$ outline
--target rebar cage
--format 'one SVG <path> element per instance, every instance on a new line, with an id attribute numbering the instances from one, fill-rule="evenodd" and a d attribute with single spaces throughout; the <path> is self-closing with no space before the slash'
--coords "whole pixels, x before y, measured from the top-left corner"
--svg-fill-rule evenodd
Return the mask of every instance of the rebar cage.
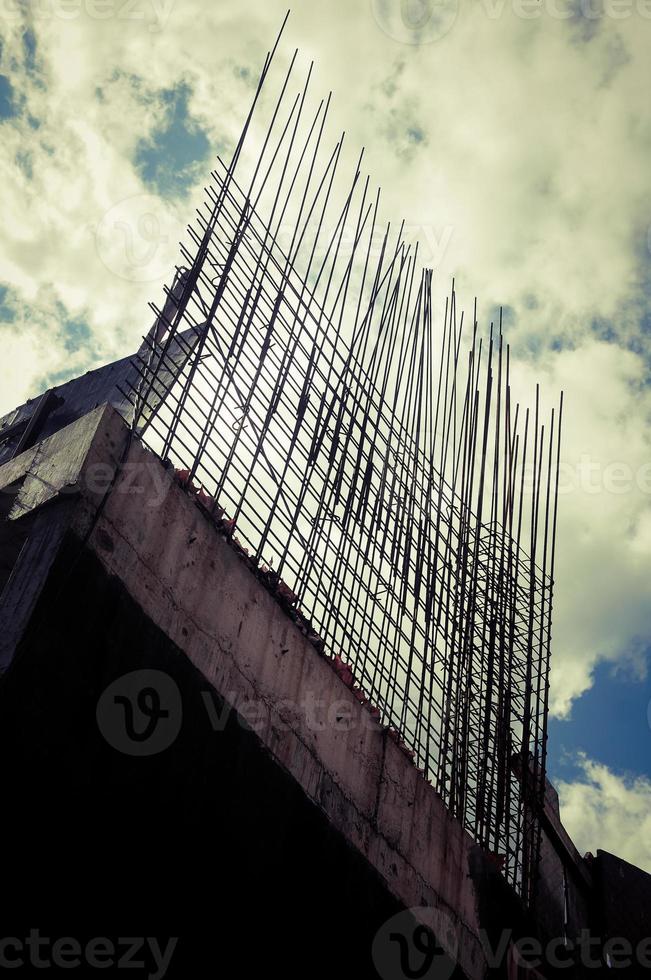
<path id="1" fill-rule="evenodd" d="M 496 859 L 525 902 L 532 900 L 540 845 L 539 813 L 544 790 L 561 407 L 544 426 L 537 388 L 531 411 L 512 402 L 509 351 L 499 323 L 480 339 L 476 314 L 468 331 L 452 286 L 440 327 L 434 324 L 431 270 L 418 267 L 418 247 L 378 222 L 379 193 L 369 197 L 369 178 L 361 179 L 361 159 L 341 194 L 342 137 L 328 153 L 321 147 L 330 97 L 308 115 L 307 96 L 312 68 L 296 97 L 290 96 L 296 53 L 283 79 L 262 139 L 251 139 L 252 122 L 277 48 L 266 59 L 248 119 L 229 165 L 219 161 L 170 290 L 136 363 L 140 381 L 127 393 L 134 407 L 134 430 L 159 456 L 174 463 L 222 528 L 281 589 L 315 642 L 352 678 L 357 695 L 406 748 L 455 816 Z M 178 349 L 186 346 L 187 359 L 179 373 Z"/>

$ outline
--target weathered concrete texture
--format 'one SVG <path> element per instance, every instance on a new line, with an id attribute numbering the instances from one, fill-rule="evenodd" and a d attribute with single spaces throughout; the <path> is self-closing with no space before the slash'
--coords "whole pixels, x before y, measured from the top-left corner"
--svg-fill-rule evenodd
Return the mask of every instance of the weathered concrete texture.
<path id="1" fill-rule="evenodd" d="M 130 423 L 133 419 L 133 404 L 126 394 L 140 386 L 142 377 L 142 364 L 150 362 L 152 346 L 160 332 L 157 320 L 148 337 L 137 353 L 84 374 L 29 400 L 0 419 L 0 465 L 9 460 L 22 444 L 26 447 L 41 441 L 108 402 Z M 159 373 L 159 390 L 163 391 L 170 385 L 186 363 L 189 354 L 195 347 L 201 335 L 200 328 L 189 328 L 172 340 L 167 349 L 164 366 Z M 154 391 L 149 397 L 145 417 L 158 406 L 160 399 Z M 165 324 L 173 317 L 174 304 L 171 295 L 166 302 Z M 141 367 L 133 363 L 137 357 L 141 360 Z"/>
<path id="2" fill-rule="evenodd" d="M 592 861 L 592 871 L 595 882 L 595 895 L 596 925 L 601 936 L 610 941 L 620 941 L 615 968 L 621 969 L 622 954 L 621 941 L 623 937 L 635 953 L 632 969 L 627 970 L 628 975 L 648 978 L 651 966 L 651 875 L 606 851 L 598 850 Z M 624 950 L 624 959 L 628 954 Z"/>
<path id="3" fill-rule="evenodd" d="M 13 518 L 73 487 L 78 497 L 70 522 L 71 533 L 97 556 L 108 573 L 119 580 L 147 617 L 176 645 L 220 696 L 250 724 L 260 741 L 344 837 L 377 870 L 396 899 L 406 907 L 440 908 L 453 921 L 459 964 L 469 978 L 483 977 L 485 970 L 474 885 L 469 873 L 473 842 L 399 748 L 378 725 L 241 560 L 193 499 L 175 482 L 171 473 L 137 442 L 130 443 L 124 422 L 109 407 L 91 414 L 0 469 L 0 487 L 25 479 L 12 510 Z"/>
<path id="4" fill-rule="evenodd" d="M 142 865 L 154 934 L 165 919 L 173 935 L 179 927 L 205 952 L 179 961 L 178 976 L 205 974 L 212 906 L 204 907 L 199 875 L 185 866 L 190 854 L 229 892 L 215 903 L 225 936 L 247 945 L 247 927 L 238 922 L 238 910 L 261 897 L 266 909 L 247 913 L 258 929 L 264 922 L 276 965 L 293 943 L 295 975 L 304 975 L 302 955 L 325 964 L 322 947 L 329 939 L 321 921 L 313 925 L 311 912 L 325 920 L 336 909 L 334 950 L 345 933 L 356 961 L 348 961 L 351 976 L 377 975 L 369 950 L 379 927 L 402 908 L 435 909 L 441 930 L 437 937 L 459 963 L 454 979 L 507 976 L 505 960 L 489 969 L 480 935 L 496 950 L 504 937 L 558 941 L 590 928 L 603 938 L 623 935 L 643 943 L 649 927 L 650 876 L 601 851 L 591 863 L 580 857 L 562 826 L 555 791 L 548 785 L 542 824 L 540 877 L 535 906 L 526 911 L 495 865 L 447 811 L 439 797 L 252 572 L 195 499 L 176 482 L 172 472 L 131 437 L 119 413 L 107 406 L 90 413 L 0 468 L 0 669 L 8 668 L 0 684 L 0 767 L 14 794 L 5 809 L 5 838 L 17 843 L 12 882 L 21 888 L 25 852 L 33 854 L 24 887 L 25 922 L 35 925 L 33 879 L 43 889 L 43 872 L 63 842 L 70 850 L 82 909 L 87 891 L 103 914 L 115 904 L 129 908 L 129 933 L 142 933 L 137 896 L 128 902 L 123 883 Z M 163 670 L 183 694 L 183 725 L 174 745 L 146 761 L 119 754 L 100 735 L 95 713 L 100 696 L 115 679 L 142 667 Z M 85 852 L 107 854 L 121 879 L 108 886 L 87 879 Z M 276 937 L 290 917 L 305 942 Z M 339 970 L 337 957 L 329 957 L 325 976 Z M 42 824 L 42 799 L 47 799 L 47 830 Z M 87 931 L 104 930 L 91 915 Z M 58 908 L 54 884 L 49 907 Z M 67 874 L 65 852 L 58 873 Z"/>
<path id="5" fill-rule="evenodd" d="M 241 722 L 179 648 L 148 618 L 117 578 L 108 574 L 97 557 L 72 533 L 66 533 L 12 666 L 0 683 L 0 768 L 3 778 L 3 935 L 25 937 L 36 926 L 43 935 L 85 937 L 156 936 L 164 947 L 171 936 L 179 939 L 166 980 L 208 977 L 264 977 L 277 972 L 287 980 L 344 977 L 379 980 L 372 950 L 376 932 L 403 909 L 379 874 L 275 760 L 256 734 Z M 143 757 L 118 750 L 96 722 L 97 704 L 111 685 L 133 669 L 155 671 L 177 688 L 183 721 L 176 737 L 164 750 Z M 220 725 L 215 727 L 204 700 L 207 695 Z M 96 974 L 81 967 L 82 977 Z"/>
<path id="6" fill-rule="evenodd" d="M 579 854 L 561 822 L 558 795 L 552 784 L 547 781 L 542 826 L 541 850 L 537 896 L 537 932 L 544 943 L 559 936 L 578 936 L 589 920 L 592 879 L 586 863 Z"/>
<path id="7" fill-rule="evenodd" d="M 118 577 L 148 616 L 181 649 L 221 695 L 251 723 L 259 737 L 333 823 L 380 872 L 395 895 L 408 907 L 442 907 L 457 925 L 461 967 L 470 978 L 484 975 L 474 886 L 469 876 L 469 855 L 474 843 L 401 751 L 371 717 L 220 535 L 206 516 L 153 455 L 134 442 L 126 459 L 126 476 L 119 475 L 101 514 L 94 522 L 87 542 L 110 573 Z M 77 533 L 86 534 L 90 514 L 82 516 Z"/>
<path id="8" fill-rule="evenodd" d="M 0 467 L 0 514 L 8 518 L 0 526 L 0 673 L 7 669 L 32 612 L 64 534 L 79 503 L 84 501 L 84 512 L 97 510 L 116 471 L 120 453 L 126 448 L 125 428 L 118 414 L 100 407 Z M 46 505 L 56 502 L 60 505 L 54 514 L 45 513 Z"/>
<path id="9" fill-rule="evenodd" d="M 126 428 L 117 413 L 102 406 L 67 426 L 0 467 L 0 493 L 20 482 L 20 487 L 9 514 L 9 520 L 17 519 L 41 506 L 49 500 L 62 495 L 84 494 L 91 504 L 97 505 L 106 491 L 115 472 L 120 453 L 126 448 Z"/>

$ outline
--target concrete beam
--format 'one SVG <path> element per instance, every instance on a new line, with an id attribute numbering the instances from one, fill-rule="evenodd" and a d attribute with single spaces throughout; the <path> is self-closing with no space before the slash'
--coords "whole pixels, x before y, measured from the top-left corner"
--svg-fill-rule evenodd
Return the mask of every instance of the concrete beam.
<path id="1" fill-rule="evenodd" d="M 405 754 L 372 717 L 264 587 L 201 508 L 154 455 L 130 438 L 122 418 L 107 406 L 85 417 L 0 469 L 0 488 L 25 476 L 17 511 L 23 514 L 73 487 L 78 495 L 69 524 L 78 539 L 96 554 L 108 573 L 117 577 L 150 619 L 182 650 L 211 686 L 256 733 L 278 764 L 288 771 L 346 839 L 378 870 L 395 896 L 407 907 L 439 909 L 452 924 L 458 962 L 466 976 L 478 980 L 486 974 L 474 884 L 469 874 L 470 854 L 475 844 Z M 108 487 L 98 486 L 97 471 L 102 468 Z"/>

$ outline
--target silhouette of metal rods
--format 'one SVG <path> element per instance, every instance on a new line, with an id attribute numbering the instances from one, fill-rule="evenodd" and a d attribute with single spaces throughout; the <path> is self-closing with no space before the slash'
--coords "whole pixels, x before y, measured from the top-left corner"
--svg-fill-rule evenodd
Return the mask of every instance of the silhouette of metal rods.
<path id="1" fill-rule="evenodd" d="M 240 543 L 284 580 L 329 651 L 347 662 L 364 696 L 413 753 L 415 763 L 478 842 L 499 856 L 505 874 L 528 902 L 532 898 L 540 844 L 539 815 L 544 783 L 561 409 L 543 422 L 537 388 L 531 408 L 522 409 L 512 398 L 509 351 L 499 320 L 484 343 L 475 316 L 467 328 L 452 286 L 441 325 L 434 322 L 431 271 L 418 265 L 418 248 L 403 241 L 403 230 L 379 225 L 379 192 L 371 194 L 359 160 L 346 184 L 341 178 L 343 136 L 325 153 L 322 147 L 330 97 L 306 113 L 311 70 L 297 95 L 291 95 L 295 54 L 254 154 L 247 140 L 276 48 L 268 55 L 250 113 L 230 164 L 219 162 L 195 222 L 164 311 L 153 307 L 162 325 L 139 362 L 140 382 L 132 391 L 138 432 L 154 450 L 185 469 L 235 524 Z M 190 327 L 200 335 L 181 374 L 171 383 L 170 347 Z"/>

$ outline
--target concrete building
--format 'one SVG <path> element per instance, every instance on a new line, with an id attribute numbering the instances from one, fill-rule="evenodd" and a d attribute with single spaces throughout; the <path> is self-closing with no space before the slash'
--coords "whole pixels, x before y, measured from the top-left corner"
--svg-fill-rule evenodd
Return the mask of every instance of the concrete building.
<path id="1" fill-rule="evenodd" d="M 273 590 L 193 492 L 133 435 L 111 391 L 96 408 L 83 395 L 47 429 L 32 426 L 30 438 L 14 444 L 17 420 L 25 434 L 35 414 L 24 407 L 4 425 L 5 456 L 0 469 L 0 748 L 4 788 L 3 823 L 5 896 L 3 965 L 35 969 L 62 961 L 82 974 L 139 963 L 144 974 L 169 977 L 252 976 L 438 977 L 592 976 L 630 960 L 626 976 L 647 976 L 651 961 L 651 877 L 606 852 L 580 857 L 560 822 L 557 796 L 550 784 L 542 820 L 543 838 L 536 905 L 527 910 L 501 875 L 499 856 L 485 853 L 452 816 L 401 745 L 357 698 L 343 669 L 316 647 L 282 595 Z M 61 393 L 46 398 L 50 409 Z"/>

